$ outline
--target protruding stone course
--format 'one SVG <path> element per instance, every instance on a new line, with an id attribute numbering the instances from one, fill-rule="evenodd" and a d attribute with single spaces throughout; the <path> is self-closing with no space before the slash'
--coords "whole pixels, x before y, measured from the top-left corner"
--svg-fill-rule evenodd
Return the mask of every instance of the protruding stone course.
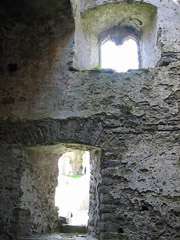
<path id="1" fill-rule="evenodd" d="M 171 63 L 180 61 L 180 52 L 166 52 L 162 53 L 162 55 L 160 61 L 158 62 L 158 66 L 167 66 Z"/>

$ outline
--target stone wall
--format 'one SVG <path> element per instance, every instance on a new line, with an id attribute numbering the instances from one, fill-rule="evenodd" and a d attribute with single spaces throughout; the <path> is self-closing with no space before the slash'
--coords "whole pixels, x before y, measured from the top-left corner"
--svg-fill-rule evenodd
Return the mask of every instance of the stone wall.
<path id="1" fill-rule="evenodd" d="M 0 210 L 2 233 L 1 231 L 0 239 L 6 240 L 11 239 L 18 239 L 18 237 L 27 236 L 39 233 L 47 233 L 60 230 L 58 218 L 58 209 L 55 205 L 55 190 L 57 186 L 58 172 L 58 161 L 59 157 L 66 152 L 75 150 L 77 149 L 90 151 L 90 160 L 92 175 L 91 174 L 90 185 L 91 189 L 90 194 L 90 216 L 89 226 L 93 235 L 96 231 L 97 225 L 99 218 L 99 193 L 98 189 L 100 180 L 100 174 L 101 152 L 99 148 L 91 147 L 86 145 L 61 143 L 59 144 L 50 144 L 43 147 L 40 136 L 34 139 L 27 135 L 26 141 L 20 133 L 18 142 L 21 141 L 21 146 L 16 144 L 4 144 L 4 148 L 2 148 L 1 156 L 3 160 L 1 167 L 2 178 L 1 187 L 1 203 Z M 28 147 L 27 146 L 27 139 L 37 141 L 35 145 L 29 142 Z M 54 130 L 46 136 L 45 137 L 50 137 L 54 134 Z M 57 126 L 61 129 L 58 121 Z M 45 140 L 44 144 L 48 144 Z M 37 143 L 41 142 L 41 146 Z M 26 129 L 27 126 L 23 124 Z M 18 127 L 14 125 L 15 128 Z"/>
<path id="2" fill-rule="evenodd" d="M 161 48 L 162 52 L 169 52 L 167 51 L 173 52 L 180 51 L 179 42 L 179 38 L 176 36 L 179 36 L 179 28 L 178 24 L 180 16 L 179 15 L 179 6 L 176 5 L 173 0 L 168 1 L 168 0 L 161 1 L 161 0 L 126 0 L 125 2 L 131 3 L 138 2 L 142 2 L 151 4 L 154 6 L 158 8 L 158 14 L 157 18 L 158 18 L 159 31 L 159 36 L 158 40 L 162 43 L 158 45 Z M 79 0 L 71 0 L 74 6 L 74 12 L 78 10 L 81 14 L 89 10 L 105 4 L 113 3 L 117 4 L 121 2 L 123 2 L 123 0 L 91 0 L 87 1 Z"/>
<path id="3" fill-rule="evenodd" d="M 88 216 L 89 214 L 88 225 L 88 231 L 91 235 L 96 236 L 100 235 L 99 234 L 99 226 L 101 218 L 100 209 L 100 204 L 101 206 L 100 199 L 100 192 L 99 190 L 102 183 L 102 176 L 101 171 L 102 157 L 101 159 L 102 153 L 100 149 L 94 149 L 94 151 L 91 151 L 90 154 L 90 173 L 91 171 L 90 180 L 90 191 L 89 196 L 90 194 L 89 205 L 89 211 Z"/>
<path id="4" fill-rule="evenodd" d="M 64 89 L 68 86 L 66 73 L 69 66 L 72 65 L 73 58 L 72 53 L 73 43 L 74 25 L 70 2 L 66 0 L 61 1 L 55 0 L 49 1 L 45 0 L 39 1 L 34 0 L 30 2 L 28 0 L 24 1 L 21 0 L 12 6 L 11 1 L 1 2 L 0 4 L 1 10 L 0 15 L 3 20 L 0 24 L 0 29 L 1 33 L 0 40 L 0 79 L 1 83 L 0 88 L 0 118 L 6 118 L 18 119 L 16 112 L 20 110 L 22 114 L 21 118 L 26 118 L 23 113 L 29 114 L 31 110 L 36 108 L 36 96 L 41 96 L 42 92 L 50 96 L 47 103 L 43 96 L 37 101 L 42 104 L 40 108 L 46 112 L 46 106 L 50 104 L 52 88 L 56 89 L 57 95 L 63 95 Z M 15 65 L 14 70 L 10 67 Z"/>
<path id="5" fill-rule="evenodd" d="M 58 11 L 45 17 L 43 23 L 39 16 L 34 19 L 31 15 L 24 19 L 19 19 L 11 14 L 1 25 L 2 33 L 1 49 L 2 49 L 0 78 L 1 82 L 0 90 L 1 94 L 0 99 L 0 119 L 16 121 L 23 119 L 58 118 L 65 118 L 71 116 L 79 116 L 95 114 L 102 111 L 106 111 L 106 104 L 101 104 L 101 99 L 95 104 L 93 100 L 97 98 L 107 99 L 105 82 L 107 82 L 107 87 L 110 83 L 110 94 L 112 98 L 119 100 L 121 93 L 122 86 L 117 87 L 117 84 L 124 85 L 124 79 L 128 78 L 135 82 L 134 78 L 140 79 L 146 77 L 148 83 L 151 76 L 140 71 L 136 73 L 120 74 L 111 75 L 105 74 L 97 74 L 97 78 L 93 73 L 87 76 L 87 72 L 83 73 L 68 72 L 67 69 L 72 64 L 73 52 L 72 46 L 73 24 L 70 13 L 65 11 L 63 16 Z M 172 3 L 162 6 L 162 2 L 157 1 L 154 5 L 158 7 L 158 13 L 162 19 L 162 24 L 168 24 L 169 15 L 164 13 L 166 11 L 171 11 L 171 16 L 174 20 L 173 31 L 172 35 L 170 26 L 161 28 L 159 39 L 159 43 L 164 49 L 162 53 L 162 57 L 158 64 L 161 66 L 166 65 L 179 59 L 179 28 L 178 24 L 179 20 L 178 7 Z M 163 82 L 164 80 L 169 83 L 167 72 L 170 68 L 160 70 L 164 76 L 160 76 L 158 67 L 156 70 L 152 70 L 152 78 L 156 78 L 156 73 L 158 76 L 158 81 Z M 8 71 L 8 64 L 17 62 L 17 71 L 14 72 Z M 91 94 L 91 88 L 95 90 L 97 83 L 101 93 L 96 93 L 96 98 Z M 109 77 L 116 79 L 114 84 Z M 162 38 L 166 40 L 166 44 L 160 40 Z M 170 43 L 171 49 L 165 45 Z M 116 111 L 114 106 L 110 111 Z M 144 96 L 140 94 L 139 99 Z M 140 80 L 142 85 L 144 80 Z M 96 85 L 91 86 L 92 82 Z M 77 97 L 76 91 L 79 92 Z M 172 37 L 168 37 L 170 33 Z M 113 94 L 114 90 L 117 93 Z M 155 87 L 153 91 L 156 91 Z"/>
<path id="6" fill-rule="evenodd" d="M 63 94 L 60 93 L 54 84 L 50 85 L 44 85 L 43 79 L 39 84 L 40 93 L 36 94 L 33 94 L 33 85 L 27 89 L 29 93 L 26 92 L 26 88 L 23 86 L 18 86 L 13 89 L 15 96 L 15 102 L 12 104 L 5 104 L 6 108 L 1 108 L 1 116 L 10 121 L 26 119 L 32 119 L 49 118 L 62 119 L 74 116 L 80 117 L 85 116 L 90 116 L 99 113 L 106 113 L 110 114 L 114 113 L 119 114 L 128 111 L 134 116 L 141 117 L 141 121 L 146 121 L 148 124 L 160 122 L 164 125 L 170 118 L 173 122 L 179 115 L 179 63 L 177 62 L 165 67 L 133 71 L 126 73 L 108 73 L 91 71 L 79 72 L 67 72 L 67 78 L 68 86 L 64 88 Z M 26 102 L 18 103 L 18 94 L 20 91 L 22 97 L 27 98 Z M 11 94 L 10 89 L 8 94 Z M 11 114 L 13 115 L 11 120 Z"/>
<path id="7" fill-rule="evenodd" d="M 137 121 L 139 120 L 131 115 L 125 117 L 117 114 L 111 115 L 101 114 L 94 117 L 66 119 L 65 121 L 59 120 L 33 121 L 27 122 L 15 123 L 0 127 L 7 133 L 3 138 L 1 134 L 1 141 L 6 141 L 6 144 L 12 144 L 13 141 L 23 145 L 35 145 L 51 142 L 65 142 L 69 141 L 87 145 L 98 146 L 103 150 L 101 160 L 95 161 L 96 164 L 91 163 L 92 170 L 95 169 L 100 173 L 91 171 L 92 176 L 92 186 L 96 190 L 96 194 L 91 190 L 89 230 L 98 236 L 98 239 L 157 239 L 179 239 L 179 195 L 180 193 L 178 177 L 180 173 L 179 164 L 179 155 L 180 151 L 179 142 L 179 132 L 177 126 L 169 123 L 169 130 L 166 126 L 151 124 L 147 125 Z M 16 199 L 11 199 L 11 204 L 17 205 Z M 18 166 L 18 170 L 23 169 Z M 25 187 L 30 186 L 26 183 Z M 5 184 L 7 187 L 7 178 Z M 42 165 L 44 161 L 40 161 Z M 42 175 L 40 179 L 44 179 Z M 33 200 L 37 201 L 35 197 Z"/>
<path id="8" fill-rule="evenodd" d="M 123 20 L 128 25 L 128 18 L 130 18 L 131 24 L 129 25 L 135 25 L 141 22 L 143 36 L 140 40 L 142 61 L 141 62 L 141 67 L 154 67 L 158 65 L 162 58 L 165 58 L 169 53 L 171 56 L 171 60 L 176 61 L 179 56 L 180 49 L 179 38 L 180 40 L 179 25 L 180 20 L 179 11 L 179 7 L 171 0 L 170 1 L 166 0 L 163 1 L 159 0 L 132 1 L 112 0 L 94 0 L 96 1 L 71 0 L 74 11 L 76 28 L 75 39 L 75 57 L 74 62 L 75 66 L 81 68 L 85 67 L 89 69 L 91 65 L 95 65 L 99 62 L 98 49 L 98 35 L 100 31 L 104 32 L 104 28 L 113 27 L 119 25 Z M 157 9 L 157 13 L 154 18 L 148 16 L 153 5 Z M 144 8 L 148 8 L 145 18 L 143 15 Z M 115 11 L 110 7 L 111 3 L 116 9 Z M 123 9 L 126 4 L 127 7 Z M 129 9 L 131 12 L 129 15 Z M 83 47 L 84 53 L 82 50 Z"/>
<path id="9" fill-rule="evenodd" d="M 0 197 L 1 201 L 0 208 L 0 239 L 3 240 L 16 239 L 16 235 L 17 231 L 19 218 L 18 215 L 19 214 L 22 192 L 20 188 L 20 183 L 23 170 L 22 161 L 23 157 L 23 153 L 22 148 L 19 144 L 7 144 L 1 141 L 0 162 Z"/>
<path id="10" fill-rule="evenodd" d="M 96 66 L 100 61 L 100 53 L 101 43 L 108 38 L 113 40 L 118 46 L 121 42 L 119 41 L 129 36 L 133 37 L 132 31 L 137 32 L 136 37 L 139 48 L 139 63 L 140 67 L 155 67 L 160 57 L 160 50 L 157 45 L 158 26 L 157 19 L 157 8 L 151 4 L 136 2 L 132 4 L 127 4 L 129 3 L 123 1 L 123 2 L 116 4 L 105 4 L 89 10 L 79 15 L 75 18 L 76 29 L 75 34 L 75 52 L 74 65 L 77 67 L 82 68 L 84 67 L 88 69 L 92 66 Z M 148 55 L 148 51 L 153 48 L 153 52 Z M 123 36 L 122 32 L 126 32 L 127 36 Z M 94 23 L 94 18 L 96 20 Z"/>
<path id="11" fill-rule="evenodd" d="M 21 198 L 21 204 L 19 218 L 19 226 L 18 235 L 20 236 L 31 235 L 35 233 L 39 233 L 50 232 L 58 228 L 58 221 L 57 210 L 55 207 L 54 198 L 55 200 L 55 189 L 57 185 L 58 171 L 58 155 L 54 153 L 53 148 L 52 150 L 46 147 L 37 147 L 33 148 L 25 148 L 25 158 L 23 162 L 24 171 L 21 180 L 21 190 L 23 194 Z M 26 213 L 26 217 L 20 213 L 22 212 Z"/>
<path id="12" fill-rule="evenodd" d="M 179 114 L 180 106 L 180 90 L 179 79 L 180 75 L 179 58 L 179 11 L 176 5 L 169 1 L 151 1 L 158 9 L 158 40 L 157 45 L 161 51 L 161 58 L 156 68 L 150 69 L 146 68 L 125 73 L 114 73 L 106 71 L 67 71 L 73 60 L 73 36 L 74 26 L 70 8 L 66 1 L 52 1 L 51 7 L 48 0 L 42 1 L 32 1 L 32 5 L 26 1 L 12 9 L 9 0 L 2 6 L 0 14 L 6 18 L 0 24 L 2 34 L 0 38 L 0 80 L 1 84 L 0 109 L 0 195 L 1 202 L 0 209 L 0 239 L 7 240 L 11 239 L 16 240 L 19 235 L 52 231 L 56 229 L 56 210 L 53 204 L 54 198 L 54 190 L 57 183 L 57 159 L 68 148 L 59 148 L 58 152 L 52 147 L 61 143 L 74 145 L 79 144 L 80 148 L 87 149 L 91 152 L 91 185 L 89 231 L 99 239 L 125 239 L 132 240 L 143 239 L 176 240 L 180 239 L 179 225 L 180 221 L 179 185 L 180 165 L 180 118 Z M 80 6 L 79 13 L 94 7 L 106 1 L 81 1 L 88 5 Z M 9 69 L 9 64 L 17 64 L 16 72 Z M 49 181 L 45 183 L 45 175 Z"/>

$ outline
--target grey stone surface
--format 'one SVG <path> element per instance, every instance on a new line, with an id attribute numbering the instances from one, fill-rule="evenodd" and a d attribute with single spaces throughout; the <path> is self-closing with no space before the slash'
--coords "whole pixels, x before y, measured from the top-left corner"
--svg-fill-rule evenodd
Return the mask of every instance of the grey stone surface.
<path id="1" fill-rule="evenodd" d="M 4 20 L 0 22 L 0 136 L 0 240 L 16 240 L 23 235 L 45 234 L 58 229 L 57 210 L 54 205 L 54 193 L 57 182 L 57 159 L 68 149 L 81 149 L 90 151 L 91 161 L 90 201 L 88 232 L 99 240 L 158 240 L 180 240 L 180 235 L 180 133 L 180 61 L 179 28 L 180 12 L 178 6 L 171 1 L 144 1 L 145 6 L 150 3 L 157 7 L 156 44 L 157 67 L 143 69 L 121 73 L 86 71 L 67 71 L 75 60 L 77 48 L 73 48 L 74 32 L 77 28 L 77 22 L 74 27 L 72 12 L 68 1 L 48 0 L 13 2 L 13 9 L 10 1 L 0 1 L 0 17 Z M 87 14 L 97 10 L 92 8 L 110 3 L 119 5 L 122 1 L 89 0 L 91 1 L 70 1 L 74 4 L 74 20 L 81 19 L 75 14 L 81 14 L 82 19 Z M 17 65 L 16 71 L 10 71 L 9 64 Z M 140 0 L 130 4 L 124 3 L 129 9 Z M 57 237 L 72 238 L 58 234 L 47 238 Z M 152 53 L 153 47 L 147 51 L 147 58 Z M 85 55 L 90 54 L 84 49 Z"/>
<path id="2" fill-rule="evenodd" d="M 37 236 L 39 235 L 31 237 L 20 238 L 17 240 L 96 240 L 96 239 L 89 235 L 75 234 L 67 234 L 60 233 L 56 234 L 46 235 Z"/>
<path id="3" fill-rule="evenodd" d="M 130 119 L 128 124 L 128 117 L 124 120 L 119 116 L 102 115 L 98 115 L 90 119 L 71 119 L 64 121 L 50 121 L 41 122 L 34 121 L 30 123 L 15 123 L 10 125 L 8 131 L 6 123 L 6 137 L 0 141 L 17 141 L 22 144 L 35 145 L 51 142 L 64 142 L 68 141 L 75 142 L 82 144 L 97 146 L 103 150 L 102 157 L 97 155 L 96 151 L 91 156 L 91 183 L 89 231 L 93 234 L 96 234 L 101 239 L 118 239 L 122 237 L 132 239 L 137 239 L 141 237 L 149 239 L 157 238 L 162 239 L 179 239 L 179 196 L 180 192 L 179 185 L 179 157 L 180 151 L 178 130 L 169 130 L 171 125 L 168 125 L 168 129 L 160 128 L 161 124 L 156 126 L 152 124 L 145 128 Z M 32 149 L 40 151 L 42 155 L 38 154 L 37 158 L 42 163 L 41 159 L 46 159 L 42 156 L 48 156 L 47 151 L 52 154 L 61 154 L 61 151 L 66 151 L 66 148 L 60 148 L 60 145 L 33 147 Z M 42 136 L 38 134 L 38 125 L 43 129 Z M 32 163 L 30 160 L 28 165 L 31 169 Z M 70 148 L 79 146 L 70 144 Z M 125 126 L 122 126 L 122 121 L 124 121 Z M 71 135 L 69 135 L 69 129 L 71 129 Z M 49 168 L 49 174 L 53 173 Z M 37 212 L 41 212 L 40 206 Z M 4 184 L 7 185 L 7 178 Z M 139 128 L 139 132 L 134 129 Z M 18 153 L 18 157 L 23 155 Z M 46 189 L 46 185 L 44 185 L 44 190 Z M 17 129 L 15 133 L 13 129 Z M 19 180 L 23 178 L 19 176 Z"/>
<path id="4" fill-rule="evenodd" d="M 123 39 L 130 36 L 135 38 L 137 41 L 139 57 L 139 63 L 140 67 L 155 67 L 160 57 L 161 52 L 159 47 L 157 43 L 158 34 L 157 15 L 157 9 L 155 6 L 148 4 L 144 2 L 136 2 L 132 4 L 129 4 L 123 1 L 123 2 L 116 4 L 105 4 L 87 11 L 80 15 L 78 13 L 75 19 L 76 28 L 75 37 L 75 55 L 74 64 L 76 67 L 89 69 L 93 66 L 95 66 L 100 63 L 101 55 L 100 49 L 101 43 L 107 39 L 112 39 L 117 45 L 121 44 Z M 149 53 L 152 48 L 154 52 Z M 96 19 L 96 23 L 94 23 L 94 19 Z"/>
<path id="5" fill-rule="evenodd" d="M 180 39 L 179 28 L 179 24 L 180 20 L 179 11 L 180 6 L 176 5 L 173 0 L 167 1 L 169 0 L 160 1 L 162 0 L 141 0 L 133 1 L 111 0 L 92 0 L 88 1 L 78 0 L 70 0 L 73 4 L 77 36 L 75 36 L 76 56 L 75 65 L 81 68 L 85 67 L 89 68 L 88 61 L 92 66 L 97 64 L 98 53 L 97 46 L 99 46 L 99 32 L 104 32 L 106 28 L 115 27 L 122 22 L 126 22 L 126 25 L 136 25 L 138 21 L 144 26 L 142 30 L 144 37 L 140 37 L 140 44 L 142 67 L 155 67 L 163 54 L 167 52 L 179 52 L 180 48 L 179 39 Z M 150 12 L 150 4 L 157 8 L 157 13 L 153 21 L 147 16 Z M 143 5 L 148 10 L 143 18 Z M 136 6 L 139 4 L 141 10 L 139 12 Z M 114 11 L 113 11 L 110 4 L 114 5 Z M 152 25 L 146 23 L 149 19 Z M 93 27 L 96 31 L 92 31 Z M 127 20 L 130 19 L 131 23 Z M 126 5 L 126 8 L 122 8 Z M 116 12 L 117 8 L 119 12 Z"/>
<path id="6" fill-rule="evenodd" d="M 55 83 L 55 85 L 44 84 L 44 80 L 42 78 L 38 83 L 39 89 L 37 93 L 35 91 L 31 81 L 28 75 L 25 80 L 27 88 L 15 81 L 16 84 L 12 87 L 12 79 L 10 75 L 6 82 L 11 83 L 4 95 L 15 94 L 15 100 L 13 104 L 4 105 L 0 108 L 1 118 L 12 121 L 16 121 L 22 119 L 57 118 L 64 119 L 70 117 L 87 117 L 98 113 L 117 114 L 123 113 L 129 105 L 129 111 L 132 115 L 145 121 L 156 123 L 161 121 L 164 126 L 166 119 L 171 120 L 178 119 L 179 109 L 179 62 L 175 62 L 166 67 L 162 67 L 153 69 L 148 69 L 133 71 L 126 73 L 105 73 L 89 71 L 81 72 L 68 72 L 66 76 L 68 80 L 68 86 L 65 87 L 60 84 L 58 88 Z M 19 92 L 22 98 L 27 98 L 26 102 L 19 102 Z M 16 76 L 18 78 L 18 72 Z"/>

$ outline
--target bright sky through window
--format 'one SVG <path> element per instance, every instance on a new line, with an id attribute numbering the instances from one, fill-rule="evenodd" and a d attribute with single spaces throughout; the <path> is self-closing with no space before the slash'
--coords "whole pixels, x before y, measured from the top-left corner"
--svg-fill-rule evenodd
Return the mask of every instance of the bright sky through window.
<path id="1" fill-rule="evenodd" d="M 137 45 L 136 41 L 131 38 L 126 39 L 122 45 L 120 45 L 116 46 L 115 43 L 110 40 L 106 41 L 101 47 L 101 67 L 104 68 L 110 68 L 115 70 L 118 72 L 125 72 L 129 69 L 138 69 L 139 64 L 138 57 L 138 52 Z"/>

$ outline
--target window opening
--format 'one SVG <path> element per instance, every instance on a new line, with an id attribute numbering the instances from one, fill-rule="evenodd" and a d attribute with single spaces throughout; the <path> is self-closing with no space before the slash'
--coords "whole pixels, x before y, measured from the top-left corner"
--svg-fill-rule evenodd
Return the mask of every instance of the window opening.
<path id="1" fill-rule="evenodd" d="M 90 162 L 89 164 L 90 157 L 90 153 L 87 151 L 77 150 L 65 153 L 59 158 L 58 163 L 59 172 L 58 181 L 58 185 L 56 189 L 55 200 L 55 204 L 59 209 L 59 217 L 65 217 L 68 222 L 73 225 L 87 225 L 88 219 L 89 202 L 90 168 Z"/>
<path id="2" fill-rule="evenodd" d="M 113 41 L 109 39 L 105 41 L 101 44 L 101 53 L 100 51 L 101 57 L 101 67 L 104 68 L 109 68 L 113 69 L 118 72 L 125 72 L 130 69 L 137 69 L 139 68 L 139 64 L 138 47 L 137 42 L 134 38 L 130 37 L 124 39 L 122 44 L 120 45 L 116 45 Z"/>

